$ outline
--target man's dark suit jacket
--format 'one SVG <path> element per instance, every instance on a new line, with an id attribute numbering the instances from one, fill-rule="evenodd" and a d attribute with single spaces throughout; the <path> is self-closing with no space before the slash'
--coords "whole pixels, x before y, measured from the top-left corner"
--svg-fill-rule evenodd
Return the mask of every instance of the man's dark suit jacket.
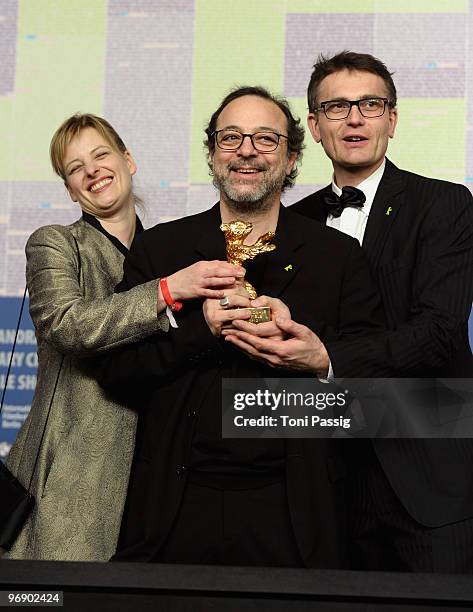
<path id="1" fill-rule="evenodd" d="M 102 385 L 117 391 L 121 384 L 135 389 L 154 383 L 150 399 L 140 410 L 137 446 L 117 556 L 121 560 L 153 560 L 168 533 L 178 510 L 184 487 L 196 413 L 205 410 L 206 394 L 219 375 L 222 366 L 230 362 L 236 377 L 275 377 L 297 375 L 263 366 L 211 334 L 203 316 L 201 300 L 187 301 L 176 316 L 179 327 L 145 342 L 108 353 L 95 372 Z M 383 329 L 384 324 L 379 296 L 371 280 L 367 263 L 356 240 L 281 208 L 275 240 L 278 249 L 267 255 L 261 284 L 256 287 L 258 293 L 280 298 L 290 307 L 294 320 L 309 326 L 323 338 L 348 341 Z M 338 567 L 342 564 L 339 539 L 342 529 L 338 524 L 340 463 L 331 440 L 304 440 L 286 441 L 286 478 L 291 516 L 298 545 L 303 559 L 309 567 Z M 221 221 L 217 204 L 210 211 L 159 225 L 143 233 L 133 245 L 125 264 L 124 278 L 119 290 L 126 290 L 147 280 L 167 275 L 200 260 L 226 260 L 225 239 L 219 228 Z M 368 376 L 371 372 L 360 368 L 358 376 Z"/>
<path id="2" fill-rule="evenodd" d="M 386 166 L 371 209 L 362 245 L 367 255 L 372 273 L 379 286 L 390 331 L 382 339 L 356 341 L 347 346 L 328 343 L 328 350 L 336 377 L 350 369 L 349 363 L 372 365 L 377 376 L 418 377 L 473 377 L 473 363 L 468 338 L 468 320 L 473 297 L 473 198 L 464 186 L 427 178 L 401 170 L 386 159 Z M 393 440 L 374 441 L 376 452 L 386 474 L 404 506 L 417 521 L 426 526 L 439 526 L 473 516 L 473 442 L 469 440 Z M 293 211 L 325 223 L 327 216 L 321 196 L 332 189 L 330 185 L 289 207 Z"/>

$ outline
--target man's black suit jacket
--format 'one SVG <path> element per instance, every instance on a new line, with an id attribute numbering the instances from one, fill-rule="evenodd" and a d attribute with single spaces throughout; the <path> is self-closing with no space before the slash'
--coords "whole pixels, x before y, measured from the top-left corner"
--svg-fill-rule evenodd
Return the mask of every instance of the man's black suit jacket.
<path id="1" fill-rule="evenodd" d="M 230 360 L 236 377 L 267 377 L 294 376 L 289 372 L 263 366 L 211 334 L 202 313 L 202 300 L 187 301 L 176 316 L 179 327 L 143 343 L 122 348 L 107 355 L 94 372 L 105 387 L 116 391 L 123 385 L 136 389 L 152 384 L 151 397 L 140 409 L 137 446 L 118 551 L 117 559 L 152 560 L 168 533 L 177 512 L 184 487 L 195 418 L 204 407 L 205 394 L 220 373 L 222 365 Z M 309 326 L 322 337 L 348 342 L 383 329 L 382 307 L 361 249 L 356 240 L 281 208 L 275 240 L 278 249 L 266 255 L 265 271 L 257 293 L 281 298 L 290 307 L 294 320 Z M 308 566 L 337 567 L 342 565 L 339 536 L 343 535 L 337 512 L 344 509 L 338 497 L 341 473 L 337 447 L 329 440 L 286 440 L 286 477 L 291 516 L 301 555 Z M 133 245 L 125 263 L 121 291 L 148 280 L 168 275 L 199 260 L 226 260 L 225 239 L 219 228 L 221 221 L 217 204 L 209 211 L 157 226 L 141 234 Z M 360 368 L 358 376 L 369 376 L 369 371 Z"/>
<path id="2" fill-rule="evenodd" d="M 473 361 L 468 339 L 468 320 L 473 298 L 473 198 L 464 186 L 427 178 L 401 170 L 386 159 L 386 166 L 371 209 L 362 245 L 369 261 L 372 273 L 379 286 L 390 331 L 382 339 L 357 341 L 347 346 L 334 343 L 329 352 L 335 376 L 347 372 L 348 363 L 370 363 L 377 376 L 420 377 L 473 377 Z M 416 520 L 427 526 L 438 526 L 473 516 L 473 443 L 469 440 L 420 440 L 375 440 L 375 449 L 387 476 L 405 507 Z M 289 207 L 294 211 L 324 223 L 327 217 L 321 196 L 332 189 L 330 185 Z"/>

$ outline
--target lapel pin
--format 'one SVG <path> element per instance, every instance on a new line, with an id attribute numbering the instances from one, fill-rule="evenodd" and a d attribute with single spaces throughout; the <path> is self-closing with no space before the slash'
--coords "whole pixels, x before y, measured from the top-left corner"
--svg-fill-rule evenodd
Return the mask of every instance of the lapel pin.
<path id="1" fill-rule="evenodd" d="M 284 271 L 289 271 L 293 269 L 293 268 L 292 264 L 287 265 L 284 269 L 286 270 Z"/>
<path id="2" fill-rule="evenodd" d="M 386 211 L 386 216 L 389 216 L 392 211 L 393 210 L 391 206 L 389 206 Z"/>

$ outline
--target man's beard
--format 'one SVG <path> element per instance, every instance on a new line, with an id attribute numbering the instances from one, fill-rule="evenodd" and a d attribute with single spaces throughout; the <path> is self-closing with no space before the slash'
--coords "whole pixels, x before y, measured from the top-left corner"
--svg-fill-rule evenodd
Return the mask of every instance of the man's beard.
<path id="1" fill-rule="evenodd" d="M 274 168 L 272 172 L 268 166 L 261 164 L 234 163 L 222 168 L 213 168 L 213 183 L 216 188 L 226 196 L 226 202 L 231 209 L 237 213 L 245 214 L 257 212 L 264 212 L 271 207 L 272 199 L 275 194 L 282 191 L 284 182 L 286 178 L 286 171 L 283 165 L 279 168 Z M 238 185 L 245 184 L 244 179 L 230 178 L 231 171 L 246 167 L 256 168 L 263 170 L 263 175 L 257 185 L 247 184 L 247 188 L 243 190 L 238 189 Z"/>

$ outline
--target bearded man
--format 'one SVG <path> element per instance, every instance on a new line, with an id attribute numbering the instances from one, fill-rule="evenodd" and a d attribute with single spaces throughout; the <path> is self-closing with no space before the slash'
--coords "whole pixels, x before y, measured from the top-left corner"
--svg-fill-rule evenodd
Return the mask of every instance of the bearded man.
<path id="1" fill-rule="evenodd" d="M 116 560 L 299 567 L 339 567 L 343 566 L 342 537 L 337 519 L 338 498 L 337 457 L 329 440 L 237 439 L 221 438 L 221 378 L 266 378 L 274 375 L 274 370 L 253 360 L 227 341 L 232 332 L 225 329 L 235 321 L 249 317 L 240 308 L 271 303 L 274 320 L 260 325 L 263 335 L 277 339 L 282 336 L 275 319 L 305 326 L 316 334 L 318 345 L 296 374 L 289 369 L 277 371 L 278 376 L 327 376 L 329 362 L 323 341 L 349 342 L 381 329 L 383 322 L 378 295 L 371 282 L 367 265 L 357 241 L 285 209 L 280 203 L 282 190 L 293 183 L 302 149 L 303 131 L 285 100 L 277 98 L 261 87 L 243 87 L 229 93 L 212 116 L 206 131 L 209 163 L 220 201 L 208 211 L 157 226 L 143 233 L 133 246 L 126 261 L 121 290 L 167 274 L 201 260 L 203 266 L 226 257 L 226 242 L 220 226 L 238 219 L 253 224 L 244 242 L 251 245 L 268 232 L 274 232 L 276 249 L 261 255 L 246 264 L 246 277 L 262 297 L 253 302 L 241 285 L 225 286 L 223 299 L 192 300 L 178 305 L 168 291 L 170 331 L 144 343 L 119 350 L 98 366 L 98 377 L 106 387 L 151 388 L 147 401 L 139 407 L 137 446 Z M 369 376 L 369 370 L 360 369 L 359 376 Z"/>

